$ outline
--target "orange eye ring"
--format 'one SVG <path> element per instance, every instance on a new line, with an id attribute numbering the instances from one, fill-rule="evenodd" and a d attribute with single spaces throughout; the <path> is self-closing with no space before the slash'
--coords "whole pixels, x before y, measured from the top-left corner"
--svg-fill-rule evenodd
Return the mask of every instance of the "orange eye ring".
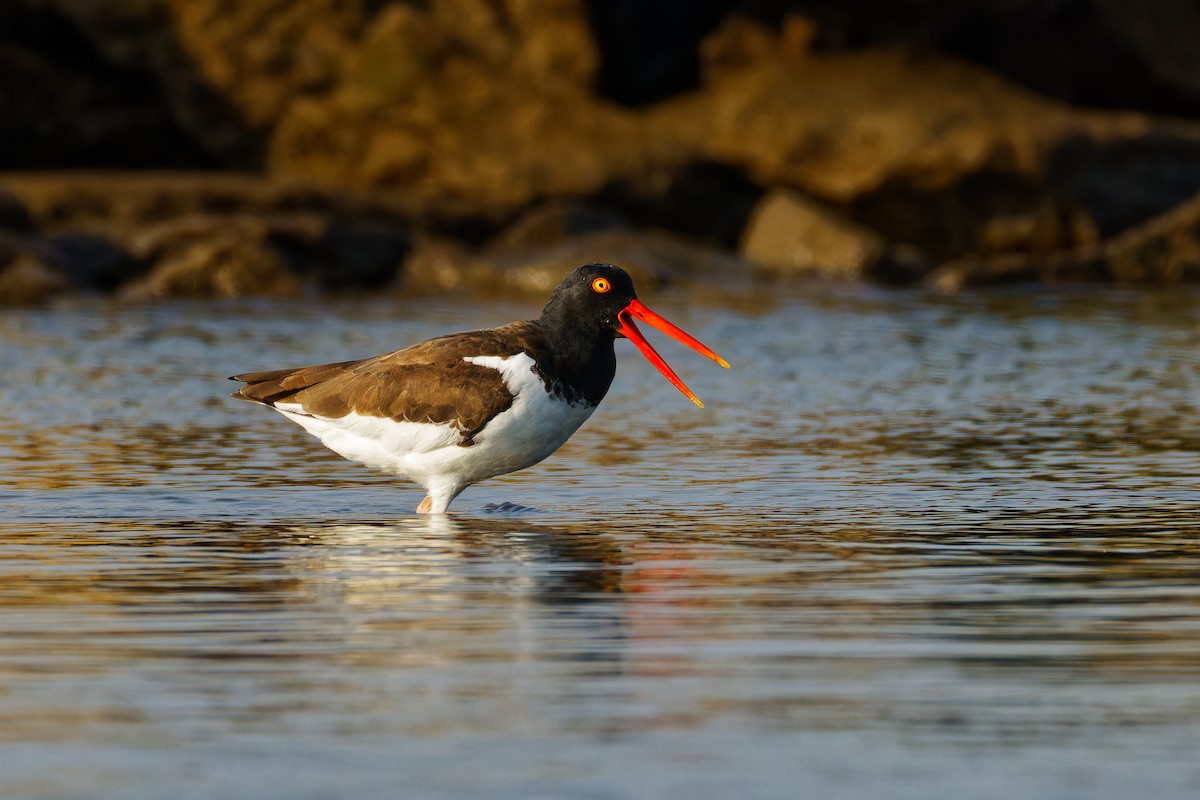
<path id="1" fill-rule="evenodd" d="M 593 280 L 591 285 L 594 291 L 598 293 L 608 293 L 611 289 L 611 284 L 605 277 L 598 277 Z"/>

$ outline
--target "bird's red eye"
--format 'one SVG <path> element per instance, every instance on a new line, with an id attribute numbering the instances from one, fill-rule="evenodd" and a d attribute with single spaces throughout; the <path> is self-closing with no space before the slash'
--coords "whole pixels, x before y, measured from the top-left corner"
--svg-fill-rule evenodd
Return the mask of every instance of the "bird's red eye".
<path id="1" fill-rule="evenodd" d="M 591 285 L 594 291 L 598 293 L 606 293 L 610 291 L 611 285 L 607 279 L 602 277 L 598 277 L 593 280 Z"/>

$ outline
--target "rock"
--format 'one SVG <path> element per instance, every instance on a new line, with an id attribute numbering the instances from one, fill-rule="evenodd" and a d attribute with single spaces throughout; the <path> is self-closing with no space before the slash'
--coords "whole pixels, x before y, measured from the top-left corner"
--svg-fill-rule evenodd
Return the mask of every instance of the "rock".
<path id="1" fill-rule="evenodd" d="M 334 220 L 327 228 L 318 245 L 322 254 L 317 271 L 318 281 L 323 287 L 332 289 L 353 288 L 378 288 L 392 281 L 397 275 L 412 246 L 411 236 L 407 228 L 388 222 L 365 220 L 352 221 Z"/>
<path id="2" fill-rule="evenodd" d="M 130 252 L 139 262 L 157 264 L 210 241 L 237 238 L 279 251 L 294 273 L 316 272 L 313 265 L 325 257 L 318 244 L 326 229 L 326 220 L 320 215 L 308 212 L 277 212 L 260 214 L 233 212 L 226 214 L 190 213 L 133 228 L 126 238 Z"/>
<path id="3" fill-rule="evenodd" d="M 253 3 L 227 3 L 220 0 L 164 0 L 165 21 L 176 38 L 176 48 L 186 56 L 195 72 L 187 76 L 175 64 L 161 60 L 157 64 L 168 84 L 190 95 L 194 80 L 210 87 L 236 111 L 250 131 L 269 131 L 296 98 L 327 92 L 335 85 L 355 46 L 357 35 L 369 22 L 376 3 L 323 0 L 259 0 Z M 195 114 L 203 108 L 198 104 L 194 110 L 181 110 L 180 117 L 191 131 L 202 122 Z M 227 146 L 217 145 L 215 151 L 229 151 Z"/>
<path id="4" fill-rule="evenodd" d="M 416 238 L 409 256 L 404 266 L 400 283 L 402 289 L 406 292 L 421 294 L 457 291 L 483 291 L 497 284 L 495 269 L 476 258 L 470 249 L 462 243 L 441 237 L 423 235 Z"/>
<path id="5" fill-rule="evenodd" d="M 1134 134 L 1111 137 L 1081 137 L 1063 142 L 1053 150 L 1047 169 L 1047 182 L 1062 200 L 1062 205 L 1085 216 L 1097 241 L 1106 239 L 1161 215 L 1189 200 L 1200 188 L 1200 132 L 1146 121 L 1143 129 Z"/>
<path id="6" fill-rule="evenodd" d="M 26 305 L 39 303 L 69 291 L 73 288 L 69 279 L 55 268 L 51 262 L 31 252 L 21 252 L 7 266 L 0 268 L 0 305 Z"/>
<path id="7" fill-rule="evenodd" d="M 268 153 L 271 171 L 289 178 L 360 187 L 400 186 L 422 204 L 436 210 L 450 206 L 497 224 L 544 197 L 588 196 L 620 178 L 643 174 L 666 144 L 642 136 L 641 122 L 629 113 L 590 101 L 581 90 L 554 85 L 539 87 L 534 95 L 519 78 L 490 78 L 476 65 L 459 62 L 423 89 L 439 99 L 368 109 L 341 95 L 320 103 L 297 104 L 281 122 Z M 491 86 L 491 90 L 462 96 L 461 86 Z"/>
<path id="8" fill-rule="evenodd" d="M 131 240 L 131 249 L 142 261 L 155 262 L 172 259 L 203 244 L 232 236 L 279 254 L 294 275 L 314 280 L 321 287 L 334 290 L 378 288 L 392 281 L 396 276 L 411 246 L 411 237 L 407 226 L 398 222 L 366 218 L 349 220 L 310 211 L 275 211 L 257 213 L 189 214 L 137 229 Z"/>
<path id="9" fill-rule="evenodd" d="M 299 98 L 282 114 L 271 137 L 267 164 L 276 175 L 350 186 L 399 186 L 433 208 L 453 203 L 497 224 L 544 197 L 591 195 L 617 179 L 642 174 L 668 145 L 644 136 L 638 116 L 593 97 L 589 84 L 598 63 L 582 1 L 557 0 L 553 2 L 457 0 L 428 6 L 388 4 L 368 22 L 335 88 L 323 94 Z"/>
<path id="10" fill-rule="evenodd" d="M 105 236 L 81 232 L 60 234 L 49 239 L 46 245 L 59 270 L 77 287 L 109 292 L 144 271 L 143 266 L 118 244 Z"/>
<path id="11" fill-rule="evenodd" d="M 733 257 L 708 247 L 697 246 L 665 234 L 625 230 L 605 230 L 575 235 L 548 243 L 513 246 L 500 242 L 474 253 L 460 243 L 433 237 L 419 237 L 405 266 L 402 286 L 405 291 L 418 293 L 452 291 L 461 291 L 488 297 L 499 295 L 544 298 L 573 269 L 583 263 L 600 261 L 618 264 L 629 271 L 638 287 L 653 290 L 683 277 L 746 274 L 746 265 Z"/>
<path id="12" fill-rule="evenodd" d="M 392 192 L 385 197 L 360 192 L 350 193 L 299 182 L 272 180 L 260 175 L 237 173 L 159 172 L 79 172 L 69 171 L 0 174 L 0 184 L 22 205 L 33 226 L 47 234 L 84 230 L 104 231 L 119 241 L 152 225 L 192 217 L 240 215 L 249 216 L 270 216 L 298 214 L 383 217 L 403 220 L 420 217 L 419 207 L 404 196 Z"/>
<path id="13" fill-rule="evenodd" d="M 552 245 L 575 236 L 604 231 L 629 231 L 633 229 L 629 222 L 619 214 L 604 207 L 569 201 L 551 201 L 532 208 L 488 242 L 491 249 L 509 249 Z"/>
<path id="14" fill-rule="evenodd" d="M 817 32 L 815 23 L 798 15 L 790 14 L 782 17 L 778 31 L 765 22 L 735 13 L 725 18 L 719 27 L 700 43 L 701 71 L 705 83 L 712 83 L 776 59 L 800 60 L 807 57 Z"/>
<path id="15" fill-rule="evenodd" d="M 659 123 L 674 130 L 683 150 L 695 149 L 711 160 L 741 167 L 760 184 L 791 188 L 845 210 L 847 217 L 876 231 L 887 240 L 912 246 L 945 260 L 971 254 L 1061 251 L 1088 245 L 1090 234 L 1102 239 L 1172 208 L 1200 188 L 1200 127 L 1152 119 L 1136 114 L 1099 114 L 1080 110 L 1036 96 L 965 63 L 892 51 L 867 51 L 755 62 L 710 84 L 703 91 L 660 112 Z"/>
<path id="16" fill-rule="evenodd" d="M 1169 285 L 1200 281 L 1200 196 L 1193 201 L 1158 219 L 1125 233 L 1108 243 L 1104 249 L 1102 261 L 1113 280 L 1123 283 L 1163 284 Z"/>
<path id="17" fill-rule="evenodd" d="M 8 236 L 0 237 L 0 266 L 11 263 L 11 272 L 6 280 L 5 296 L 24 302 L 73 290 L 110 291 L 141 272 L 143 267 L 125 249 L 106 237 L 87 233 L 66 233 L 46 238 L 34 235 L 22 237 Z"/>
<path id="18" fill-rule="evenodd" d="M 827 208 L 793 191 L 775 190 L 766 196 L 756 209 L 744 233 L 739 254 L 771 274 L 787 276 L 815 275 L 820 277 L 850 280 L 862 278 L 871 272 L 885 252 L 885 242 L 876 234 L 839 216 Z"/>
<path id="19" fill-rule="evenodd" d="M 17 196 L 0 187 L 0 231 L 7 231 L 15 233 L 25 233 L 32 232 L 34 228 L 33 220 L 25 206 Z"/>
<path id="20" fill-rule="evenodd" d="M 145 272 L 148 266 L 195 257 L 180 254 L 203 247 L 206 240 L 226 242 L 233 238 L 283 258 L 290 272 L 329 289 L 382 287 L 394 280 L 411 247 L 413 220 L 422 220 L 422 210 L 398 194 L 349 193 L 240 175 L 65 173 L 4 176 L 8 191 L 29 217 L 30 224 L 47 231 L 67 274 L 85 286 L 110 289 Z M 154 294 L 145 281 L 133 292 Z M 265 292 L 291 291 L 285 287 L 266 287 Z M 169 281 L 174 291 L 192 291 Z"/>
<path id="21" fill-rule="evenodd" d="M 1169 285 L 1200 281 L 1200 193 L 1178 208 L 1103 242 L 1073 250 L 1035 256 L 1012 254 L 988 259 L 974 258 L 957 259 L 940 267 L 929 277 L 929 283 L 941 292 L 953 293 L 967 286 L 1020 282 L 1102 281 L 1129 284 Z"/>
<path id="22" fill-rule="evenodd" d="M 258 295 L 295 295 L 301 287 L 280 252 L 266 242 L 262 230 L 255 230 L 253 226 L 232 226 L 210 237 L 185 240 L 177 243 L 165 252 L 145 277 L 127 287 L 122 293 L 124 298 L 136 300 L 170 297 L 196 297 L 207 298 Z"/>
<path id="23" fill-rule="evenodd" d="M 452 179 L 504 174 L 518 178 L 521 197 L 538 186 L 566 186 L 571 170 L 557 171 L 554 157 L 574 166 L 602 162 L 579 179 L 626 168 L 655 146 L 609 100 L 644 109 L 746 73 L 769 64 L 808 63 L 817 69 L 785 76 L 794 85 L 788 100 L 804 100 L 807 85 L 831 111 L 818 117 L 801 151 L 867 144 L 865 163 L 886 150 L 873 140 L 893 117 L 904 131 L 914 123 L 886 100 L 899 85 L 909 97 L 918 78 L 931 78 L 929 99 L 948 89 L 951 114 L 940 113 L 938 102 L 913 106 L 956 139 L 955 111 L 969 110 L 951 83 L 907 66 L 873 58 L 880 110 L 863 124 L 838 125 L 838 88 L 849 86 L 852 101 L 872 83 L 856 63 L 882 47 L 956 56 L 1064 101 L 1109 108 L 1138 108 L 1195 119 L 1200 97 L 1200 13 L 1192 0 L 1132 4 L 1115 0 L 974 0 L 923 4 L 920 14 L 907 13 L 890 0 L 862 0 L 851 13 L 833 0 L 639 3 L 632 0 L 440 0 L 436 3 L 393 0 L 121 0 L 8 0 L 0 6 L 0 65 L 11 89 L 0 100 L 0 165 L 258 168 L 269 162 L 277 172 L 365 185 L 400 185 L 413 175 L 430 197 L 451 197 Z M 586 144 L 576 153 L 557 145 L 539 158 L 524 136 L 535 132 L 552 141 L 558 117 Z M 495 156 L 515 146 L 525 164 L 549 175 L 507 170 Z M 597 131 L 627 134 L 617 147 L 579 127 L 576 118 L 599 120 Z M 454 170 L 455 159 L 479 149 L 482 162 Z M 853 102 L 841 117 L 858 118 L 866 107 Z M 828 76 L 844 66 L 851 71 L 841 82 Z"/>
<path id="24" fill-rule="evenodd" d="M 644 226 L 659 228 L 731 249 L 735 248 L 752 211 L 764 193 L 764 189 L 752 180 L 740 168 L 701 159 L 690 161 L 659 163 L 653 170 L 630 179 L 618 181 L 604 189 L 597 199 L 619 210 L 628 218 Z"/>
<path id="25" fill-rule="evenodd" d="M 152 106 L 178 128 L 162 141 L 194 143 L 210 164 L 261 167 L 268 173 L 6 174 L 0 197 L 0 226 L 69 243 L 57 258 L 71 281 L 101 288 L 129 280 L 143 267 L 197 259 L 208 238 L 223 245 L 226 258 L 255 264 L 281 258 L 291 279 L 337 288 L 401 285 L 414 291 L 483 286 L 499 291 L 531 292 L 564 264 L 596 257 L 664 264 L 652 274 L 694 271 L 685 259 L 625 227 L 651 227 L 747 253 L 777 275 L 807 272 L 906 281 L 926 272 L 926 258 L 949 264 L 1006 264 L 1005 274 L 1042 273 L 1035 262 L 1104 247 L 1168 213 L 1200 190 L 1200 126 L 1130 113 L 1090 112 L 1048 99 L 958 59 L 900 48 L 839 50 L 838 36 L 857 43 L 887 39 L 943 41 L 939 26 L 1033 14 L 1034 0 L 971 0 L 930 9 L 938 24 L 901 15 L 879 0 L 867 0 L 868 19 L 852 18 L 825 2 L 805 3 L 803 18 L 788 3 L 670 4 L 687 17 L 664 50 L 703 80 L 693 92 L 650 107 L 623 108 L 596 94 L 615 58 L 612 31 L 597 33 L 623 14 L 660 23 L 672 15 L 624 2 L 602 9 L 583 0 L 448 0 L 436 4 L 367 0 L 266 0 L 230 8 L 226 0 L 132 0 L 120 3 L 16 0 L 0 11 L 0 21 L 31 22 L 24 42 L 0 24 L 0 62 L 29 77 L 29 88 L 0 99 L 0 112 L 29 102 L 36 115 L 0 119 L 36 147 L 25 127 L 49 124 L 38 91 L 82 117 L 70 143 L 109 141 L 84 129 L 107 114 L 95 98 L 111 98 L 131 114 Z M 1188 54 L 1171 50 L 1159 68 L 1181 93 L 1189 78 Z M 1129 40 L 1139 54 L 1158 11 L 1131 9 Z M 1104 257 L 1100 274 L 1161 274 Z M 145 91 L 132 99 L 112 88 L 124 75 Z M 1115 5 L 1104 0 L 1102 12 L 1088 5 L 1087 20 L 1116 19 Z M 60 96 L 78 78 L 83 102 Z M 581 251 L 609 246 L 624 237 L 613 255 Z"/>
<path id="26" fill-rule="evenodd" d="M 949 185 L 979 171 L 1035 172 L 1042 163 L 1046 148 L 1068 137 L 1088 133 L 1088 119 L 1067 108 L 1033 96 L 969 66 L 944 59 L 916 58 L 901 52 L 874 51 L 768 63 L 715 83 L 700 95 L 678 106 L 679 124 L 694 132 L 698 147 L 715 161 L 742 165 L 766 185 L 790 185 L 824 201 L 847 203 L 902 179 L 931 190 Z"/>

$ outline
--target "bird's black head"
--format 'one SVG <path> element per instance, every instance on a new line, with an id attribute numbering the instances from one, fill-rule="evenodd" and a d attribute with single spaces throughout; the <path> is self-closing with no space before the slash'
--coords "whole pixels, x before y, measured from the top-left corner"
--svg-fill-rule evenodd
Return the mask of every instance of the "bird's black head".
<path id="1" fill-rule="evenodd" d="M 618 266 L 601 263 L 589 263 L 574 269 L 555 289 L 539 320 L 552 346 L 563 359 L 579 366 L 603 363 L 606 374 L 605 390 L 614 370 L 612 341 L 617 337 L 628 338 L 667 379 L 698 405 L 703 405 L 646 341 L 632 320 L 637 317 L 725 367 L 727 363 L 710 349 L 638 301 L 630 276 Z"/>
<path id="2" fill-rule="evenodd" d="M 620 334 L 620 313 L 637 297 L 631 278 L 623 269 L 611 264 L 589 263 L 576 268 L 556 287 L 542 314 L 542 322 L 563 331 L 569 330 L 578 335 L 613 339 Z"/>

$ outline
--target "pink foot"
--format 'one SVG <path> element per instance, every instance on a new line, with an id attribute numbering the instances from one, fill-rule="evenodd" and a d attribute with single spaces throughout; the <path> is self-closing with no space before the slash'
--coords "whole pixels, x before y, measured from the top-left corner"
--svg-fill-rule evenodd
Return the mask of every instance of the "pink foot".
<path id="1" fill-rule="evenodd" d="M 430 497 L 426 496 L 416 509 L 417 513 L 426 514 L 431 513 L 432 505 L 432 501 Z"/>

